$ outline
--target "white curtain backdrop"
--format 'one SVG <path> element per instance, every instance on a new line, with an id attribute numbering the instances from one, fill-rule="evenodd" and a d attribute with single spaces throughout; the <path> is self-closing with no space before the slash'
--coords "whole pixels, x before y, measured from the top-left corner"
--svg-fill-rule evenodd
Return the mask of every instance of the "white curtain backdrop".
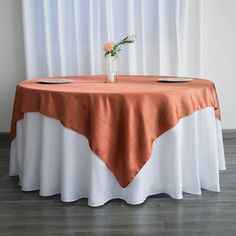
<path id="1" fill-rule="evenodd" d="M 102 46 L 105 40 L 119 40 L 128 35 L 137 35 L 135 45 L 130 45 L 123 49 L 120 54 L 120 74 L 129 74 L 164 75 L 200 76 L 201 70 L 201 65 L 200 61 L 201 57 L 201 0 L 36 0 L 22 0 L 26 63 L 27 79 L 31 79 L 35 77 L 65 75 L 98 74 L 103 74 L 103 55 Z"/>

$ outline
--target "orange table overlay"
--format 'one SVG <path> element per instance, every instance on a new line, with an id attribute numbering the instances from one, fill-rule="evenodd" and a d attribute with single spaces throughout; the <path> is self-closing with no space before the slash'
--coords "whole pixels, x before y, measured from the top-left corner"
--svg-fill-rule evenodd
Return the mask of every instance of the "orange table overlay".
<path id="1" fill-rule="evenodd" d="M 220 118 L 220 110 L 215 87 L 213 82 L 201 79 L 195 79 L 191 82 L 179 83 L 169 83 L 157 82 L 157 76 L 119 76 L 119 83 L 104 83 L 104 76 L 74 76 L 72 77 L 62 77 L 73 79 L 75 82 L 68 84 L 41 84 L 37 83 L 37 79 L 33 80 L 22 81 L 17 85 L 12 120 L 10 135 L 11 142 L 16 136 L 16 123 L 23 118 L 25 112 L 38 112 L 46 116 L 59 120 L 64 126 L 85 136 L 88 140 L 91 149 L 107 166 L 113 173 L 122 187 L 126 187 L 132 180 L 148 160 L 152 152 L 152 144 L 154 140 L 166 131 L 175 126 L 180 119 L 191 114 L 196 111 L 210 106 L 214 107 L 216 117 Z"/>

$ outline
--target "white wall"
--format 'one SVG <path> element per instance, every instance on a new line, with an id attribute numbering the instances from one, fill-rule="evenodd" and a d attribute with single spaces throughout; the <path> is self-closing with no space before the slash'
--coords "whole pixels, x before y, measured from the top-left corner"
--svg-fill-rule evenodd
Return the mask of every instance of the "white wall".
<path id="1" fill-rule="evenodd" d="M 203 33 L 202 37 L 203 41 L 203 51 L 202 60 L 203 76 L 215 82 L 216 84 L 221 105 L 222 117 L 222 124 L 224 129 L 232 128 L 236 129 L 236 41 L 236 0 L 202 0 L 202 21 Z M 21 0 L 0 0 L 0 132 L 8 132 L 10 127 L 11 114 L 16 85 L 18 81 L 25 79 L 24 51 L 23 38 L 23 32 L 21 14 Z"/>
<path id="2" fill-rule="evenodd" d="M 12 108 L 16 85 L 18 81 L 25 79 L 24 51 L 23 38 L 22 20 L 21 13 L 21 0 L 0 0 L 0 132 L 9 132 L 11 116 Z"/>
<path id="3" fill-rule="evenodd" d="M 202 16 L 203 38 L 203 55 L 202 62 L 203 76 L 214 81 L 216 85 L 221 106 L 222 118 L 222 127 L 225 129 L 236 129 L 236 0 L 202 0 L 202 7 L 203 11 Z"/>

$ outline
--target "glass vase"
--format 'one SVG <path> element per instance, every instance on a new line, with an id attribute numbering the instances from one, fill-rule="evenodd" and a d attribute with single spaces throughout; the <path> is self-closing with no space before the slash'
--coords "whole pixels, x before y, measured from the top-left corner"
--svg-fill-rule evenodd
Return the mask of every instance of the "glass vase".
<path id="1" fill-rule="evenodd" d="M 111 54 L 107 54 L 106 56 L 105 54 L 105 82 L 108 83 L 115 83 L 119 81 L 117 79 L 118 75 L 118 68 L 119 60 L 118 56 L 111 56 Z"/>

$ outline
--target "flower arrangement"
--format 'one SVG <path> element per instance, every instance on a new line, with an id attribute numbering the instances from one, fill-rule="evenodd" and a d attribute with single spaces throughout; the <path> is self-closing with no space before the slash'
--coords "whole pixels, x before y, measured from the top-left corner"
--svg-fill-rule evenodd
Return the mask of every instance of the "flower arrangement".
<path id="1" fill-rule="evenodd" d="M 123 39 L 119 41 L 116 43 L 112 41 L 109 41 L 105 42 L 104 46 L 103 47 L 104 53 L 105 51 L 105 56 L 109 54 L 113 57 L 117 57 L 119 52 L 121 51 L 121 45 L 134 43 L 135 41 L 135 35 L 130 35 L 132 36 L 127 36 Z"/>
<path id="2" fill-rule="evenodd" d="M 129 36 L 127 36 L 121 40 L 117 42 L 109 41 L 105 42 L 104 46 L 103 44 L 103 49 L 105 53 L 104 55 L 105 61 L 105 82 L 108 83 L 113 83 L 118 81 L 118 73 L 119 75 L 118 69 L 119 71 L 118 55 L 121 50 L 121 47 L 122 45 L 134 43 L 135 39 L 135 36 L 133 35 Z"/>

